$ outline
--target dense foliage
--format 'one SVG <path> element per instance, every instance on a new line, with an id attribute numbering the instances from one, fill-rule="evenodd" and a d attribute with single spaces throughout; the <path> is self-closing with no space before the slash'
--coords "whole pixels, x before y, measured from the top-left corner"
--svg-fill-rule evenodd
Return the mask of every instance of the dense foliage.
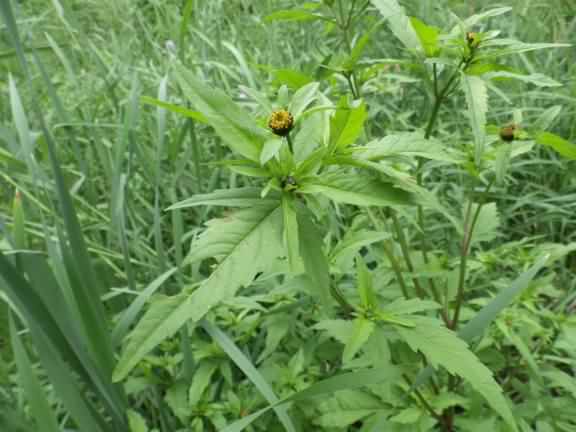
<path id="1" fill-rule="evenodd" d="M 7 0 L 0 2 L 0 87 L 5 103 L 0 106 L 0 176 L 3 182 L 0 249 L 0 430 L 54 432 L 285 431 L 522 431 L 576 431 L 576 122 L 576 51 L 569 43 L 576 28 L 576 7 L 571 0 L 526 1 L 394 0 L 150 0 Z"/>

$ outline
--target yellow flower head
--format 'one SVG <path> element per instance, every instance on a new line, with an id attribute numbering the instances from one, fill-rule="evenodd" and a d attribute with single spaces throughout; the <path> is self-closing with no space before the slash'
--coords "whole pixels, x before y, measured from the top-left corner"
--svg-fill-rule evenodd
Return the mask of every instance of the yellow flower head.
<path id="1" fill-rule="evenodd" d="M 294 125 L 294 119 L 291 113 L 285 110 L 279 110 L 272 113 L 269 120 L 268 125 L 274 134 L 281 136 L 287 136 L 292 129 Z"/>

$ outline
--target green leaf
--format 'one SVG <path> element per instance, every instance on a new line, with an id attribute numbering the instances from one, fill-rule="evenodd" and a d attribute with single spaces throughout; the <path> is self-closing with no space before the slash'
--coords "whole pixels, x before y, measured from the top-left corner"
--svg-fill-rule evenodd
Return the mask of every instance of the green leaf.
<path id="1" fill-rule="evenodd" d="M 301 9 L 294 9 L 290 10 L 283 10 L 277 11 L 265 17 L 264 22 L 283 21 L 306 21 L 317 20 L 322 18 L 322 16 L 312 13 L 309 11 Z"/>
<path id="2" fill-rule="evenodd" d="M 528 286 L 535 276 L 546 264 L 549 258 L 549 254 L 545 254 L 529 269 L 523 273 L 508 287 L 502 291 L 491 301 L 479 311 L 476 315 L 459 330 L 458 336 L 466 342 L 472 342 L 476 337 L 481 337 L 498 315 Z M 417 388 L 428 380 L 434 373 L 434 369 L 429 366 L 419 373 L 412 388 Z"/>
<path id="3" fill-rule="evenodd" d="M 13 351 L 18 373 L 18 381 L 29 404 L 31 417 L 36 419 L 36 425 L 38 432 L 58 432 L 60 431 L 56 417 L 49 403 L 44 390 L 33 368 L 30 360 L 14 322 L 12 314 L 10 314 L 10 331 Z"/>
<path id="4" fill-rule="evenodd" d="M 354 147 L 356 157 L 373 161 L 377 161 L 389 158 L 402 157 L 411 158 L 420 157 L 432 160 L 455 162 L 456 158 L 449 153 L 447 149 L 440 141 L 433 139 L 425 139 L 423 133 L 413 132 L 408 132 L 389 135 L 379 140 L 370 142 L 365 147 Z"/>
<path id="5" fill-rule="evenodd" d="M 472 240 L 473 243 L 480 242 L 485 242 L 494 240 L 498 235 L 498 229 L 500 225 L 500 220 L 496 203 L 489 203 L 483 205 L 480 211 L 473 235 Z M 475 204 L 472 209 L 472 214 L 476 213 L 478 204 Z"/>
<path id="6" fill-rule="evenodd" d="M 294 70 L 290 69 L 278 69 L 273 72 L 275 78 L 274 83 L 275 85 L 279 85 L 283 84 L 289 87 L 293 90 L 297 90 L 313 82 L 314 80 L 313 78 L 299 71 Z"/>
<path id="7" fill-rule="evenodd" d="M 160 100 L 151 97 L 145 96 L 141 96 L 140 101 L 146 105 L 150 105 L 165 109 L 172 112 L 192 119 L 204 124 L 209 124 L 208 119 L 200 112 L 191 110 L 187 108 L 179 106 Z"/>
<path id="8" fill-rule="evenodd" d="M 276 404 L 279 400 L 271 386 L 253 364 L 239 348 L 230 337 L 219 329 L 216 325 L 203 319 L 202 326 L 211 337 L 217 343 L 236 365 L 248 378 L 254 385 L 270 405 Z M 291 432 L 296 432 L 295 427 L 287 413 L 286 407 L 282 406 L 274 406 L 273 408 L 286 431 Z"/>
<path id="9" fill-rule="evenodd" d="M 480 162 L 484 151 L 486 136 L 485 130 L 487 121 L 486 116 L 488 109 L 488 96 L 486 82 L 480 77 L 462 74 L 462 86 L 467 100 L 469 118 L 474 135 L 475 145 L 475 157 L 476 165 L 480 167 Z"/>
<path id="10" fill-rule="evenodd" d="M 377 307 L 377 302 L 376 297 L 374 292 L 372 275 L 365 264 L 364 260 L 361 256 L 357 256 L 356 259 L 357 275 L 357 279 L 358 289 L 362 307 L 366 309 L 373 309 Z"/>
<path id="11" fill-rule="evenodd" d="M 453 37 L 454 36 L 461 33 L 462 29 L 467 30 L 476 25 L 482 21 L 488 18 L 495 17 L 509 12 L 514 9 L 511 7 L 501 7 L 499 8 L 490 9 L 482 13 L 473 15 L 464 20 L 464 21 L 453 27 L 450 33 Z"/>
<path id="12" fill-rule="evenodd" d="M 202 360 L 200 363 L 194 375 L 188 394 L 188 404 L 191 408 L 195 407 L 200 403 L 203 394 L 210 384 L 213 375 L 217 370 L 219 365 L 215 362 L 210 360 Z"/>
<path id="13" fill-rule="evenodd" d="M 197 322 L 222 301 L 235 295 L 239 288 L 250 284 L 258 272 L 268 270 L 283 253 L 281 238 L 281 214 L 279 201 L 268 201 L 252 208 L 240 210 L 231 217 L 212 221 L 208 228 L 194 244 L 188 258 L 191 262 L 214 257 L 220 257 L 219 264 L 208 278 L 194 292 L 166 298 L 153 304 L 129 336 L 126 347 L 113 374 L 114 382 L 122 380 L 138 363 L 143 357 L 165 339 L 171 336 L 188 321 Z"/>
<path id="14" fill-rule="evenodd" d="M 134 300 L 122 313 L 112 333 L 113 344 L 118 345 L 124 337 L 149 298 L 179 269 L 177 267 L 173 267 L 159 276 L 140 292 L 138 296 Z"/>
<path id="15" fill-rule="evenodd" d="M 293 116 L 296 122 L 297 122 L 300 116 L 312 102 L 316 99 L 319 87 L 319 83 L 315 82 L 311 82 L 303 86 L 296 91 L 289 105 L 288 110 Z"/>
<path id="16" fill-rule="evenodd" d="M 365 103 L 361 100 L 354 101 L 349 105 L 344 97 L 341 101 L 335 114 L 330 121 L 330 142 L 329 147 L 332 152 L 337 152 L 342 150 L 354 143 L 360 136 L 363 131 L 363 126 L 367 116 Z"/>
<path id="17" fill-rule="evenodd" d="M 538 87 L 558 87 L 563 85 L 555 80 L 543 74 L 537 73 L 527 75 L 523 75 L 510 72 L 506 71 L 497 71 L 495 72 L 490 72 L 483 75 L 484 79 L 496 80 L 515 79 L 527 83 L 532 84 Z"/>
<path id="18" fill-rule="evenodd" d="M 336 202 L 362 206 L 377 206 L 406 205 L 414 203 L 412 194 L 397 188 L 390 184 L 364 175 L 347 173 L 339 170 L 338 172 L 327 174 L 320 178 L 310 179 L 305 182 L 298 190 L 302 193 L 307 193 L 312 194 L 319 193 L 323 194 L 332 200 Z"/>
<path id="19" fill-rule="evenodd" d="M 329 258 L 332 264 L 341 267 L 345 261 L 357 253 L 358 250 L 365 246 L 382 241 L 391 237 L 390 233 L 365 230 L 356 231 L 354 230 L 348 230 L 344 235 L 344 236 L 336 245 L 329 254 Z"/>
<path id="20" fill-rule="evenodd" d="M 261 149 L 265 141 L 270 138 L 270 134 L 258 126 L 253 119 L 228 96 L 223 92 L 212 88 L 181 66 L 177 66 L 176 71 L 176 76 L 185 93 L 189 98 L 192 104 L 205 116 L 208 123 L 214 128 L 216 132 L 232 150 L 258 163 Z"/>
<path id="21" fill-rule="evenodd" d="M 262 202 L 259 188 L 247 187 L 244 188 L 222 189 L 206 194 L 199 194 L 187 199 L 174 204 L 167 208 L 166 211 L 207 205 L 212 206 L 235 207 L 251 207 Z"/>
<path id="22" fill-rule="evenodd" d="M 148 432 L 148 428 L 145 420 L 140 414 L 132 410 L 127 410 L 127 414 L 130 430 L 130 432 Z"/>
<path id="23" fill-rule="evenodd" d="M 400 6 L 397 0 L 371 0 L 371 3 L 376 7 L 387 22 L 392 32 L 409 50 L 419 51 L 423 50 L 417 33 L 412 25 L 410 19 L 406 14 L 404 8 Z"/>
<path id="24" fill-rule="evenodd" d="M 315 225 L 309 212 L 298 212 L 298 218 L 299 238 L 301 239 L 300 243 L 300 255 L 303 261 L 306 272 L 306 276 L 311 282 L 310 286 L 312 290 L 312 294 L 318 298 L 321 305 L 326 306 L 329 304 L 330 294 L 330 283 L 329 264 L 323 249 L 323 238 L 321 233 L 317 226 Z"/>
<path id="25" fill-rule="evenodd" d="M 487 50 L 483 51 L 476 57 L 476 61 L 480 62 L 489 59 L 491 60 L 495 58 L 514 54 L 518 54 L 526 52 L 545 49 L 556 48 L 570 47 L 570 44 L 558 43 L 526 43 L 510 39 L 498 39 L 484 43 L 483 44 L 483 48 L 494 48 L 505 47 L 501 49 Z"/>
<path id="26" fill-rule="evenodd" d="M 564 139 L 559 136 L 549 132 L 541 132 L 536 135 L 535 139 L 538 144 L 550 147 L 556 151 L 556 152 L 565 157 L 572 160 L 576 160 L 576 145 Z"/>
<path id="27" fill-rule="evenodd" d="M 391 365 L 384 367 L 364 370 L 338 375 L 318 382 L 305 389 L 286 398 L 277 403 L 276 406 L 289 402 L 303 400 L 342 390 L 347 390 L 377 384 L 384 382 L 391 382 L 400 379 L 400 373 L 398 369 Z M 240 432 L 273 407 L 269 406 L 250 415 L 228 426 L 219 432 Z"/>
<path id="28" fill-rule="evenodd" d="M 480 393 L 491 407 L 500 415 L 513 430 L 518 430 L 512 413 L 499 385 L 494 379 L 491 371 L 468 349 L 467 344 L 454 333 L 445 327 L 438 321 L 429 317 L 413 316 L 411 318 L 416 324 L 415 328 L 396 327 L 397 331 L 413 350 L 422 352 L 430 362 L 432 367 L 442 366 L 449 372 L 459 376 L 468 382 L 474 390 Z"/>
<path id="29" fill-rule="evenodd" d="M 373 321 L 362 318 L 358 318 L 354 320 L 353 331 L 345 346 L 342 361 L 345 364 L 352 360 L 354 357 L 370 337 L 375 327 L 375 325 Z"/>
<path id="30" fill-rule="evenodd" d="M 431 26 L 427 25 L 415 17 L 411 17 L 410 21 L 419 38 L 421 44 L 424 49 L 425 57 L 436 57 L 438 54 L 440 48 L 439 47 L 438 39 L 440 32 L 438 28 Z"/>

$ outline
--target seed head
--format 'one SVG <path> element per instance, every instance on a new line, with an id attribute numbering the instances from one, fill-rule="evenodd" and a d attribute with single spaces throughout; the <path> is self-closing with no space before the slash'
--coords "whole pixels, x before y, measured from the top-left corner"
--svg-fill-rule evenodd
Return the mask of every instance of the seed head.
<path id="1" fill-rule="evenodd" d="M 502 127 L 499 134 L 501 139 L 506 142 L 511 142 L 515 140 L 516 136 L 516 132 L 518 128 L 517 125 L 512 124 L 507 126 Z"/>
<path id="2" fill-rule="evenodd" d="M 288 135 L 292 129 L 294 125 L 294 119 L 291 113 L 285 110 L 279 110 L 272 113 L 269 120 L 268 125 L 274 134 L 284 137 Z"/>
<path id="3" fill-rule="evenodd" d="M 480 41 L 477 33 L 473 32 L 467 32 L 466 35 L 466 41 L 469 47 L 476 47 L 479 45 Z"/>

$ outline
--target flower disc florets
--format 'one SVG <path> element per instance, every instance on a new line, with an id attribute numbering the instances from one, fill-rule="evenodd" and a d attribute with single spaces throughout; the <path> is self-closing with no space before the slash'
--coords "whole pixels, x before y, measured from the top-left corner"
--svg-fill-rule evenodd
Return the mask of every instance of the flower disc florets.
<path id="1" fill-rule="evenodd" d="M 271 114 L 268 125 L 274 134 L 284 137 L 288 135 L 292 129 L 294 125 L 294 119 L 291 113 L 285 110 L 278 110 L 280 111 L 275 111 Z"/>
<path id="2" fill-rule="evenodd" d="M 517 126 L 513 124 L 514 125 L 509 125 L 501 128 L 500 132 L 499 134 L 501 139 L 506 142 L 511 142 L 515 140 L 516 136 L 516 132 L 518 128 Z"/>

